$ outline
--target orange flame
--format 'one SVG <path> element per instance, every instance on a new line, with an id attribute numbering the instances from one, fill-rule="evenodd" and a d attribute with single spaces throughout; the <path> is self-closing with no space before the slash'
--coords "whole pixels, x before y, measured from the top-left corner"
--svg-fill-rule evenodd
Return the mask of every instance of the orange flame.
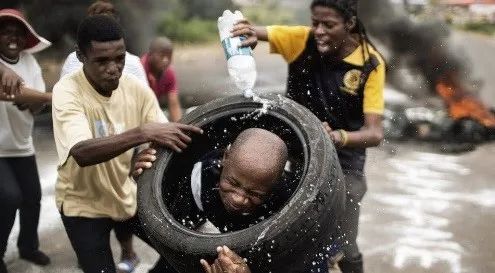
<path id="1" fill-rule="evenodd" d="M 462 90 L 461 88 L 458 88 L 453 84 L 443 81 L 439 81 L 436 86 L 436 92 L 440 95 L 447 105 L 450 117 L 456 120 L 467 118 L 472 119 L 487 127 L 495 128 L 495 115 L 491 112 L 488 109 L 483 103 L 476 98 Z"/>

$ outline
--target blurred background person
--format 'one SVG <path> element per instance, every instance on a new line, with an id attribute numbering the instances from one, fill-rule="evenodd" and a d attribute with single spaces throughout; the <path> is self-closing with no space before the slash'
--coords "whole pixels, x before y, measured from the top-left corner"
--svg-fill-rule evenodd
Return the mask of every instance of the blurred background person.
<path id="1" fill-rule="evenodd" d="M 182 111 L 178 93 L 179 93 L 175 70 L 171 67 L 173 51 L 173 46 L 171 40 L 163 36 L 154 39 L 151 43 L 149 48 L 149 52 L 142 56 L 141 61 L 144 67 L 149 84 L 159 101 L 161 107 L 167 107 L 169 114 L 169 119 L 173 122 L 177 122 L 182 116 Z"/>

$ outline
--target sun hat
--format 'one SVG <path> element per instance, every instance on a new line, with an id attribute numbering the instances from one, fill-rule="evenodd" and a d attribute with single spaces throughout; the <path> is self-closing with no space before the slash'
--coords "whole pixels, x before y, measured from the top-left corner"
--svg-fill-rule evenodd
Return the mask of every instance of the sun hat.
<path id="1" fill-rule="evenodd" d="M 29 53 L 35 53 L 40 51 L 50 46 L 51 42 L 40 36 L 27 21 L 24 16 L 23 13 L 15 9 L 0 9 L 0 20 L 7 17 L 13 18 L 19 21 L 24 24 L 24 25 L 28 30 L 27 38 L 26 43 L 24 50 Z"/>

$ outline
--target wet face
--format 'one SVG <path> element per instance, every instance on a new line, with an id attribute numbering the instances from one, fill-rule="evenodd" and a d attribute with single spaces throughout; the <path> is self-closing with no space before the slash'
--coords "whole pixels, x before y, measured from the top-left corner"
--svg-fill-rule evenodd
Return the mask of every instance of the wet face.
<path id="1" fill-rule="evenodd" d="M 225 159 L 223 163 L 223 169 L 220 177 L 219 188 L 220 197 L 227 211 L 233 214 L 248 214 L 254 211 L 258 206 L 262 205 L 269 195 L 276 182 L 277 176 L 276 174 L 263 171 L 257 171 L 248 166 L 239 166 L 242 164 L 236 164 L 231 160 Z"/>
<path id="2" fill-rule="evenodd" d="M 164 49 L 156 49 L 149 52 L 149 63 L 153 71 L 160 72 L 161 72 L 167 69 L 171 62 L 171 54 L 170 50 Z"/>
<path id="3" fill-rule="evenodd" d="M 110 96 L 114 90 L 118 87 L 123 68 L 125 64 L 125 56 L 126 52 L 124 40 L 120 39 L 115 41 L 101 42 L 92 41 L 90 47 L 84 52 L 79 52 L 78 54 L 80 59 L 83 64 L 85 74 L 92 86 L 100 93 L 105 96 Z"/>
<path id="4" fill-rule="evenodd" d="M 28 30 L 22 23 L 14 19 L 0 20 L 0 54 L 10 59 L 17 59 L 21 51 L 24 50 L 26 43 Z"/>
<path id="5" fill-rule="evenodd" d="M 343 48 L 345 43 L 349 40 L 350 34 L 349 30 L 351 26 L 345 20 L 341 13 L 332 8 L 321 6 L 315 6 L 312 10 L 312 14 L 311 18 L 312 22 L 312 30 L 313 30 L 318 50 L 321 55 L 337 55 Z"/>

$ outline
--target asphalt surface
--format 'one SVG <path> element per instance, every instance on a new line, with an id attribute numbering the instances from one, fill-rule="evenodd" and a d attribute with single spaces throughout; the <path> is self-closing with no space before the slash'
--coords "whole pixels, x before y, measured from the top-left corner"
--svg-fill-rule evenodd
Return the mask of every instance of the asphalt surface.
<path id="1" fill-rule="evenodd" d="M 366 168 L 368 181 L 368 192 L 363 201 L 359 241 L 364 256 L 366 272 L 386 272 L 419 273 L 427 272 L 478 273 L 495 272 L 495 233 L 493 228 L 495 223 L 495 168 L 493 168 L 495 144 L 485 144 L 471 152 L 460 154 L 444 154 L 436 145 L 413 143 L 385 143 L 382 147 L 369 150 Z M 34 137 L 43 192 L 42 209 L 39 229 L 41 248 L 52 258 L 52 264 L 46 267 L 39 267 L 20 260 L 15 246 L 18 232 L 18 222 L 14 227 L 5 259 L 10 272 L 44 273 L 79 272 L 75 257 L 54 204 L 54 186 L 56 175 L 56 154 L 49 122 L 46 117 L 42 117 L 35 130 Z M 192 103 L 199 103 L 219 95 L 234 93 L 227 83 L 224 60 L 220 50 L 208 50 L 212 55 L 203 55 L 201 49 L 188 49 L 183 51 L 178 50 L 176 57 L 176 66 L 179 72 L 184 97 Z M 495 47 L 495 39 L 467 34 L 457 34 L 453 36 L 463 46 L 471 49 L 467 53 L 477 65 L 472 70 L 485 82 L 479 93 L 487 104 L 495 107 L 495 95 L 492 90 L 495 86 L 495 79 L 492 75 Z M 285 65 L 279 57 L 256 53 L 260 78 L 259 86 L 269 90 L 283 90 L 285 79 Z M 136 247 L 142 262 L 136 272 L 147 272 L 157 257 L 156 253 L 136 238 Z M 115 258 L 119 258 L 119 249 L 112 235 Z M 201 91 L 201 96 L 192 95 Z"/>

